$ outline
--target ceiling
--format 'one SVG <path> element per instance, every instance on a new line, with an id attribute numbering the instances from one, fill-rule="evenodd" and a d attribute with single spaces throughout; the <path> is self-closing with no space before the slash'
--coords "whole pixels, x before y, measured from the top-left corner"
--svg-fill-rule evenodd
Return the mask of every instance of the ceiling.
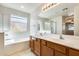
<path id="1" fill-rule="evenodd" d="M 40 11 L 38 15 L 39 15 L 39 17 L 47 18 L 51 18 L 58 15 L 67 15 L 74 12 L 74 8 L 77 4 L 78 6 L 78 3 L 61 3 L 55 7 L 48 10 L 49 11 L 43 12 L 42 13 L 41 8 L 40 9 Z M 38 11 L 38 9 L 36 8 L 41 7 L 43 7 L 41 6 L 45 3 L 1 3 L 0 5 L 2 5 L 6 7 L 12 8 L 18 10 L 29 13 L 32 13 L 34 10 Z M 68 8 L 67 12 L 64 12 L 63 10 L 64 8 Z M 24 6 L 23 7 L 23 8 L 20 7 Z M 34 13 L 35 13 L 35 12 L 34 11 Z M 37 9 L 37 10 L 36 10 L 36 9 Z"/>
<path id="2" fill-rule="evenodd" d="M 61 15 L 66 16 L 72 13 L 72 15 L 74 11 L 74 7 L 78 5 L 78 3 L 61 3 L 55 7 L 48 10 L 49 11 L 44 12 L 40 11 L 42 12 L 38 15 L 41 17 L 48 18 L 56 17 L 54 16 Z M 67 11 L 63 11 L 64 8 L 68 8 L 68 10 Z"/>
<path id="3" fill-rule="evenodd" d="M 2 5 L 6 7 L 12 8 L 18 10 L 29 13 L 33 12 L 36 8 L 40 6 L 42 3 L 1 3 L 0 5 Z"/>

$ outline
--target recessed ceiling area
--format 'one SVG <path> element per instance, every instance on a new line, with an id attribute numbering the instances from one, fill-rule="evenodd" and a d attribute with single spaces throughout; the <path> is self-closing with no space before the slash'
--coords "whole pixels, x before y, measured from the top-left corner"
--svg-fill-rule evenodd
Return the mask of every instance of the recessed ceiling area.
<path id="1" fill-rule="evenodd" d="M 25 12 L 29 13 L 33 12 L 36 8 L 40 6 L 42 3 L 1 3 L 0 5 L 11 8 Z"/>

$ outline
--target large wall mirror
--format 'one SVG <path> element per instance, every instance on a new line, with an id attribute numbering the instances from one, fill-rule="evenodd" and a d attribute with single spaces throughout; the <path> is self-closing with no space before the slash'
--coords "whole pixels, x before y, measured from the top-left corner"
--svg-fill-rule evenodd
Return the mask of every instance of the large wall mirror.
<path id="1" fill-rule="evenodd" d="M 52 34 L 59 34 L 70 35 L 74 36 L 72 35 L 77 36 L 79 36 L 79 4 L 77 4 L 71 3 L 73 4 L 69 3 L 64 3 L 62 4 L 63 3 L 59 4 L 56 8 L 51 8 L 51 9 L 44 12 L 43 14 L 43 11 L 40 15 L 41 17 L 45 17 L 45 18 L 49 19 L 50 23 L 50 25 L 47 23 L 43 24 L 46 26 L 44 26 L 44 30 L 49 30 L 49 27 Z M 47 20 L 47 22 L 48 22 L 48 21 Z"/>
<path id="2" fill-rule="evenodd" d="M 50 21 L 46 21 L 44 22 L 43 23 L 43 31 L 47 33 L 51 33 L 51 25 Z"/>
<path id="3" fill-rule="evenodd" d="M 53 34 L 59 34 L 70 35 L 74 35 L 74 15 L 70 15 L 72 16 L 59 16 L 50 20 L 46 21 L 48 20 L 40 21 L 43 22 L 38 24 L 38 29 L 40 32 L 41 26 L 39 25 L 43 24 L 42 25 L 43 30 L 41 31 L 46 32 Z"/>

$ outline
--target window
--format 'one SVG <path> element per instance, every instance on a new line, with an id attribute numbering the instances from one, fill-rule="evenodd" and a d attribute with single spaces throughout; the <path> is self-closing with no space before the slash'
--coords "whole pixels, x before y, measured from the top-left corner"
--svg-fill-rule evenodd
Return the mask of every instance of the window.
<path id="1" fill-rule="evenodd" d="M 10 20 L 10 28 L 9 32 L 6 32 L 7 35 L 5 35 L 5 45 L 11 44 L 22 41 L 26 41 L 26 40 L 29 36 L 27 28 L 27 24 L 28 20 L 27 22 L 27 17 L 22 17 L 15 15 L 11 15 Z"/>
<path id="2" fill-rule="evenodd" d="M 27 30 L 27 18 L 16 16 L 11 15 L 11 26 L 10 26 L 12 31 L 18 33 L 22 32 L 26 32 Z"/>

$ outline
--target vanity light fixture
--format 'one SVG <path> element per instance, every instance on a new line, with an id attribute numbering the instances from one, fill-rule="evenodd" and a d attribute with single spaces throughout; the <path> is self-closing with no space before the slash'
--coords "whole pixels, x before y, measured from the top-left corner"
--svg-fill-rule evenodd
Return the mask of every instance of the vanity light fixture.
<path id="1" fill-rule="evenodd" d="M 42 8 L 43 13 L 44 12 L 52 8 L 57 6 L 58 5 L 60 4 L 58 3 L 47 3 L 43 5 Z"/>

